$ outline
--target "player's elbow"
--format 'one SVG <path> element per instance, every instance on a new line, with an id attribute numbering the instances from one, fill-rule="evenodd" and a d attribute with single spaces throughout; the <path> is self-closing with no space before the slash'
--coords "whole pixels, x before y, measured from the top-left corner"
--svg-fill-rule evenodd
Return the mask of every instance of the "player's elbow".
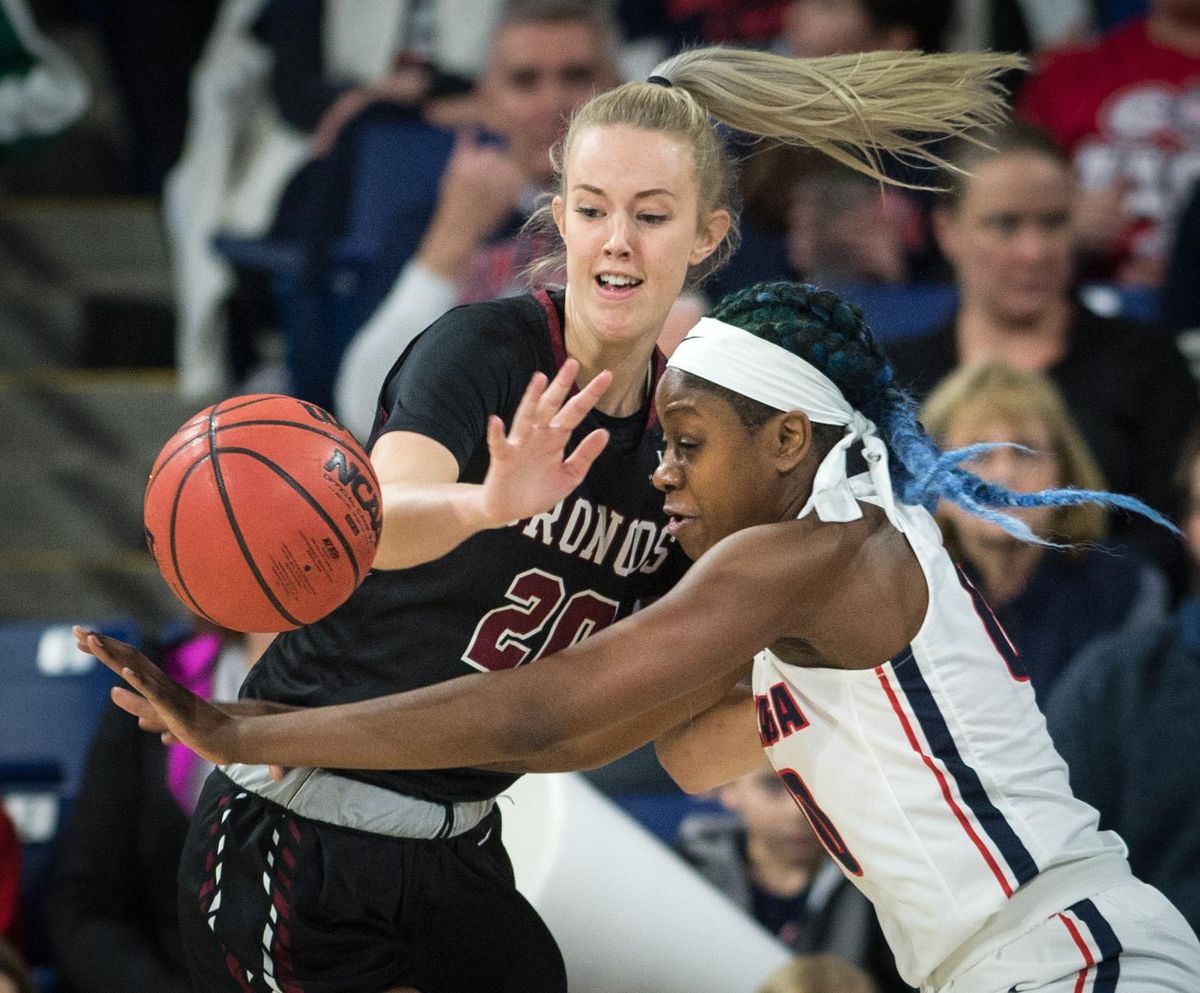
<path id="1" fill-rule="evenodd" d="M 560 751 L 571 738 L 564 722 L 546 706 L 534 704 L 526 707 L 514 708 L 508 716 L 505 726 L 503 747 L 510 759 L 525 761 Z"/>
<path id="2" fill-rule="evenodd" d="M 715 782 L 702 764 L 686 760 L 670 742 L 655 741 L 655 752 L 660 765 L 683 792 L 693 795 L 703 794 L 721 783 Z"/>

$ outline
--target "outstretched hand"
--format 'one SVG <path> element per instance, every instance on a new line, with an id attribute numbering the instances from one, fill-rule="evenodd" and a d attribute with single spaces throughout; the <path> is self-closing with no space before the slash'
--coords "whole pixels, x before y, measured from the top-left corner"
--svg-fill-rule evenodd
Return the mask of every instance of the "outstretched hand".
<path id="1" fill-rule="evenodd" d="M 502 419 L 492 415 L 488 424 L 489 469 L 481 487 L 484 512 L 493 521 L 509 523 L 552 508 L 578 486 L 608 441 L 608 432 L 600 429 L 590 432 L 568 456 L 565 450 L 572 434 L 611 383 L 612 375 L 608 370 L 600 373 L 573 396 L 569 396 L 578 372 L 578 362 L 569 358 L 550 382 L 542 372 L 534 374 L 515 413 L 506 436 Z"/>
<path id="2" fill-rule="evenodd" d="M 94 656 L 129 684 L 132 690 L 117 686 L 111 692 L 112 700 L 124 710 L 135 716 L 142 730 L 159 733 L 165 743 L 180 742 L 213 764 L 225 764 L 232 760 L 230 751 L 237 720 L 174 681 L 132 646 L 76 625 L 73 630 L 78 649 Z"/>

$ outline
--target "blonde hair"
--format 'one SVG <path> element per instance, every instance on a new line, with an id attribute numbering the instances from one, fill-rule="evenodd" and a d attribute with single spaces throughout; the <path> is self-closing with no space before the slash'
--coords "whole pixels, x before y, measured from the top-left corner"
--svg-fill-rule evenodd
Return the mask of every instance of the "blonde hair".
<path id="1" fill-rule="evenodd" d="M 817 953 L 801 955 L 772 973 L 757 993 L 879 993 L 879 989 L 873 978 L 863 969 L 840 957 L 829 953 Z"/>
<path id="2" fill-rule="evenodd" d="M 928 434 L 943 447 L 956 426 L 971 418 L 995 417 L 1014 425 L 1040 423 L 1049 434 L 1051 451 L 1059 466 L 1058 486 L 1092 490 L 1104 490 L 1105 482 L 1100 469 L 1054 383 L 1042 373 L 1022 371 L 996 360 L 987 360 L 959 368 L 944 378 L 930 394 L 920 409 L 920 418 Z M 1099 540 L 1106 535 L 1109 526 L 1104 508 L 1092 502 L 1056 507 L 1051 525 L 1054 540 L 1071 546 Z M 953 522 L 940 509 L 937 515 L 947 546 L 956 552 Z"/>
<path id="3" fill-rule="evenodd" d="M 668 83 L 632 81 L 594 97 L 573 115 L 555 163 L 561 184 L 577 134 L 587 127 L 621 124 L 677 136 L 691 148 L 702 217 L 722 208 L 729 211 L 733 222 L 722 246 L 688 277 L 693 285 L 722 264 L 739 244 L 733 163 L 713 122 L 726 125 L 745 135 L 789 145 L 810 147 L 883 183 L 910 187 L 884 173 L 884 155 L 936 169 L 953 168 L 928 146 L 947 136 L 965 136 L 1000 123 L 1006 116 L 1007 94 L 999 80 L 1001 73 L 1026 65 L 1020 56 L 994 53 L 926 54 L 914 51 L 885 51 L 804 59 L 751 50 L 711 47 L 682 52 L 660 63 L 651 75 Z M 542 274 L 562 267 L 561 253 L 535 264 L 534 271 Z M 529 223 L 553 228 L 546 206 Z"/>

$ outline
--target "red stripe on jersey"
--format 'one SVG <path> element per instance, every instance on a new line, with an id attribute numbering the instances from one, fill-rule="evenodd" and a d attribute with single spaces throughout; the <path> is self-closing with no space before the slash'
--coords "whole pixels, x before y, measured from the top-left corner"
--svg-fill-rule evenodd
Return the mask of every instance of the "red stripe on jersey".
<path id="1" fill-rule="evenodd" d="M 923 751 L 910 723 L 882 667 L 876 667 L 875 672 L 913 750 L 919 755 L 925 765 L 934 775 L 939 785 L 944 798 L 966 833 L 975 845 L 997 880 L 1007 897 L 1012 897 L 1013 889 L 993 856 L 981 839 L 955 800 L 943 773 L 931 757 Z"/>
<path id="2" fill-rule="evenodd" d="M 533 293 L 534 298 L 540 303 L 546 316 L 549 329 L 553 356 L 557 367 L 561 367 L 569 357 L 565 342 L 565 332 L 556 307 L 548 292 L 540 288 Z M 653 352 L 649 386 L 651 401 L 658 382 L 666 368 L 666 357 L 656 344 Z M 657 411 L 654 403 L 650 401 L 647 412 L 646 428 L 651 430 L 657 423 Z M 570 392 L 571 397 L 577 392 L 577 386 L 573 385 Z"/>
<path id="3" fill-rule="evenodd" d="M 1094 964 L 1095 959 L 1075 924 L 1067 917 L 1062 914 L 1057 914 L 1058 918 L 1063 922 L 1081 953 L 1085 963 L 1084 967 L 1078 973 L 1073 993 L 1082 993 L 1086 980 L 1087 974 Z"/>

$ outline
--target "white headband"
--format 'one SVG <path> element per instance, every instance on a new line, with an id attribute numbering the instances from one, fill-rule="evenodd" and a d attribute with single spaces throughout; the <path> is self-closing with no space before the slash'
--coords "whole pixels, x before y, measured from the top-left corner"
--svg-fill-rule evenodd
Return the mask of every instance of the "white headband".
<path id="1" fill-rule="evenodd" d="M 815 423 L 846 426 L 846 434 L 817 467 L 811 496 L 797 516 L 801 518 L 814 509 L 821 521 L 844 522 L 861 518 L 858 497 L 870 498 L 881 506 L 898 529 L 901 525 L 895 506 L 888 465 L 888 451 L 873 422 L 850 405 L 837 385 L 812 364 L 784 349 L 736 327 L 711 318 L 702 318 L 674 351 L 667 365 L 728 389 L 780 411 L 801 410 Z M 869 473 L 847 479 L 846 452 L 860 440 Z"/>

